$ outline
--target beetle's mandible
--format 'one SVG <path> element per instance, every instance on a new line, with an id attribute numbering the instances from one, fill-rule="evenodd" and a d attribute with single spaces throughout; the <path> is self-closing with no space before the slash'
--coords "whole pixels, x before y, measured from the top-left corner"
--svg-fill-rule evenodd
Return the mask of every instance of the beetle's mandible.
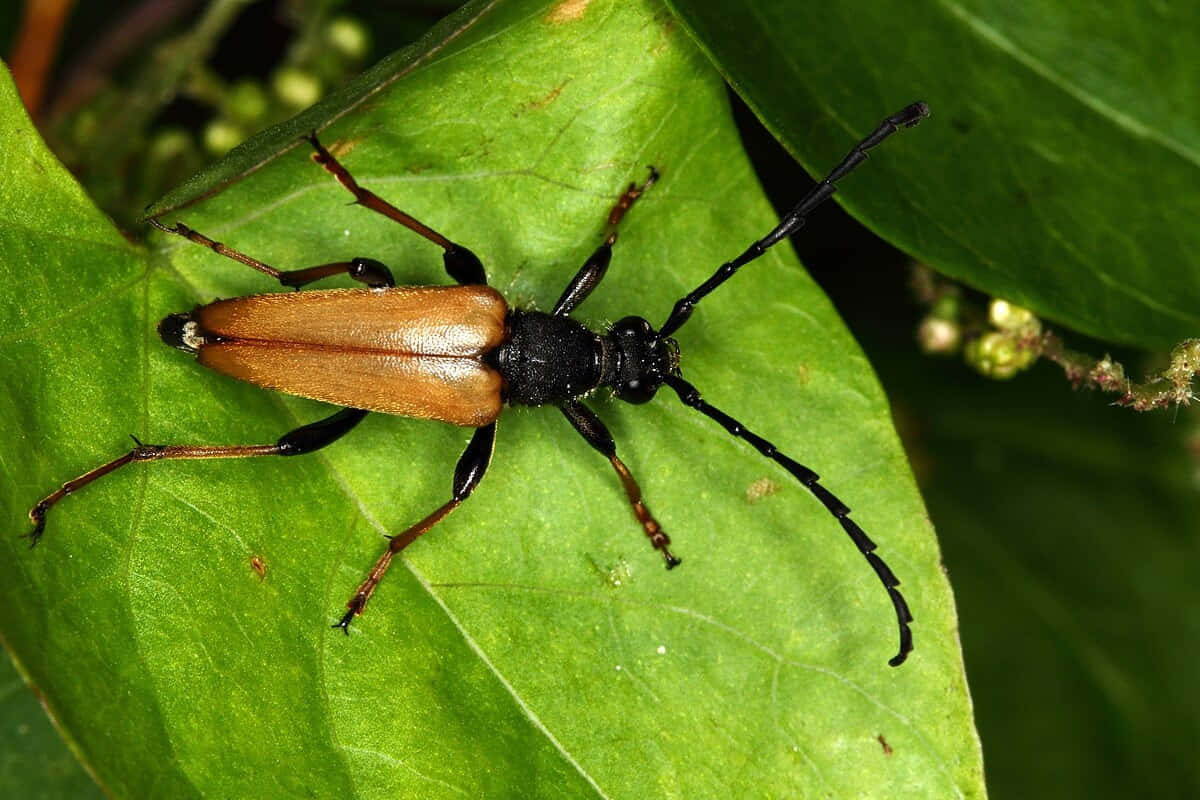
<path id="1" fill-rule="evenodd" d="M 836 192 L 836 183 L 867 158 L 867 152 L 901 128 L 914 126 L 929 114 L 925 103 L 916 103 L 887 118 L 786 214 L 778 225 L 677 302 L 658 331 L 644 318 L 629 316 L 599 334 L 569 317 L 605 276 L 621 219 L 658 176 L 654 168 L 643 184 L 631 184 L 610 211 L 605 238 L 571 280 L 550 313 L 512 308 L 487 283 L 483 266 L 473 253 L 362 187 L 313 134 L 308 137 L 316 160 L 362 205 L 397 222 L 443 248 L 445 268 L 457 287 L 397 287 L 387 266 L 367 257 L 284 272 L 206 237 L 180 222 L 170 226 L 150 219 L 157 228 L 189 239 L 297 289 L 322 278 L 346 274 L 367 288 L 266 294 L 223 300 L 163 319 L 158 329 L 164 342 L 194 355 L 208 368 L 262 386 L 344 407 L 330 416 L 287 433 L 273 444 L 221 446 L 137 444 L 131 451 L 62 485 L 31 509 L 31 546 L 44 534 L 47 511 L 67 495 L 126 464 L 144 461 L 298 455 L 313 452 L 341 438 L 373 411 L 432 419 L 477 429 L 455 469 L 451 500 L 395 537 L 351 597 L 337 626 L 345 630 L 364 609 L 395 555 L 447 516 L 473 492 L 489 466 L 502 405 L 556 405 L 587 442 L 609 460 L 648 539 L 671 569 L 681 562 L 670 550 L 670 539 L 644 503 L 638 483 L 618 456 L 609 430 L 579 398 L 600 387 L 608 387 L 618 399 L 637 404 L 649 401 L 667 385 L 685 405 L 707 416 L 794 476 L 830 511 L 874 569 L 892 601 L 899 626 L 899 651 L 888 663 L 898 667 L 912 650 L 911 615 L 894 575 L 875 552 L 876 545 L 849 517 L 849 508 L 819 483 L 818 475 L 707 402 L 681 374 L 678 345 L 672 336 L 688 321 L 697 303 L 776 243 L 803 227 L 808 212 Z"/>

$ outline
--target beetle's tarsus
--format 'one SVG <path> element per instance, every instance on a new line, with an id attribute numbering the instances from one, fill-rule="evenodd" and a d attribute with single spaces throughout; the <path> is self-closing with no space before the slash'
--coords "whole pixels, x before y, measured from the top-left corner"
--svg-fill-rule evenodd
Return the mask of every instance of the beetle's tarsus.
<path id="1" fill-rule="evenodd" d="M 30 550 L 37 545 L 45 531 L 45 517 L 46 507 L 44 502 L 41 502 L 29 511 L 29 517 L 34 526 L 33 530 L 20 536 L 29 540 Z"/>
<path id="2" fill-rule="evenodd" d="M 660 173 L 654 165 L 647 165 L 648 175 L 647 179 L 636 189 L 639 194 L 644 193 L 644 192 L 658 181 L 660 177 Z"/>
<path id="3" fill-rule="evenodd" d="M 341 628 L 346 636 L 349 636 L 349 626 L 354 617 L 361 612 L 361 610 L 352 606 L 341 618 L 337 623 L 331 626 L 333 628 Z"/>

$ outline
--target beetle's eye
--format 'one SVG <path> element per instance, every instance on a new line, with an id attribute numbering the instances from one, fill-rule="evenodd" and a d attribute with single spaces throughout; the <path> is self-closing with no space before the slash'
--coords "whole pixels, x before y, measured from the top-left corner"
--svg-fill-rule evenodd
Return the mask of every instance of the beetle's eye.
<path id="1" fill-rule="evenodd" d="M 618 385 L 615 389 L 615 396 L 622 400 L 634 404 L 643 404 L 653 399 L 658 388 L 656 384 L 642 380 L 634 380 Z"/>
<path id="2" fill-rule="evenodd" d="M 653 328 L 645 319 L 634 316 L 630 316 L 621 319 L 612 326 L 612 331 L 619 336 L 633 336 L 642 339 L 653 335 Z"/>

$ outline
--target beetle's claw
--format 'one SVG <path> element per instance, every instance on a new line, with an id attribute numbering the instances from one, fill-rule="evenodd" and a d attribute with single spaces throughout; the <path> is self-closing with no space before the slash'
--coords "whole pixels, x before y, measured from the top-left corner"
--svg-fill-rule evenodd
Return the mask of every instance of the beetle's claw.
<path id="1" fill-rule="evenodd" d="M 333 628 L 341 628 L 346 635 L 349 636 L 349 626 L 356 612 L 352 607 L 341 618 L 338 622 L 331 626 Z"/>
<path id="2" fill-rule="evenodd" d="M 45 513 L 46 509 L 44 503 L 40 503 L 29 511 L 29 517 L 34 526 L 33 530 L 20 536 L 29 540 L 31 550 L 40 541 L 45 529 Z"/>
<path id="3" fill-rule="evenodd" d="M 346 635 L 349 636 L 349 626 L 354 617 L 362 614 L 366 602 L 366 598 L 357 593 L 347 604 L 347 610 L 337 624 L 331 626 L 335 628 L 341 628 Z"/>
<path id="4" fill-rule="evenodd" d="M 647 190 L 651 186 L 659 180 L 660 174 L 654 165 L 647 165 L 648 173 L 648 177 L 638 189 L 639 193 Z"/>

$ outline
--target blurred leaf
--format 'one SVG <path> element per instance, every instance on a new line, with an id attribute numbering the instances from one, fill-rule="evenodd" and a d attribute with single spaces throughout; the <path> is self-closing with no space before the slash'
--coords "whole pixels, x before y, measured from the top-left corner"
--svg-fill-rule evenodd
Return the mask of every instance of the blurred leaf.
<path id="1" fill-rule="evenodd" d="M 1195 265 L 1200 240 L 1200 106 L 1194 101 L 1200 85 L 1200 19 L 1195 5 L 1157 5 L 1125 0 L 1088 14 L 1069 2 L 970 0 L 958 3 L 822 3 L 803 6 L 772 0 L 669 0 L 733 85 L 768 126 L 814 173 L 820 173 L 850 138 L 863 134 L 879 112 L 922 98 L 935 114 L 904 153 L 881 158 L 840 193 L 848 207 L 876 231 L 941 272 L 1033 309 L 1042 315 L 1104 340 L 1161 348 L 1200 332 L 1200 283 Z"/>
<path id="2" fill-rule="evenodd" d="M 681 334 L 687 375 L 721 406 L 823 473 L 899 574 L 917 619 L 918 650 L 901 670 L 886 667 L 896 636 L 891 608 L 876 578 L 828 513 L 780 470 L 668 396 L 640 409 L 594 400 L 686 564 L 669 575 L 639 532 L 612 472 L 553 410 L 515 410 L 503 418 L 491 472 L 468 504 L 398 560 L 348 641 L 329 627 L 391 533 L 443 503 L 468 431 L 430 422 L 371 416 L 346 440 L 306 459 L 161 464 L 122 470 L 54 509 L 45 541 L 30 554 L 11 538 L 0 540 L 0 621 L 5 639 L 106 787 L 116 796 L 723 796 L 740 789 L 766 795 L 981 796 L 981 767 L 958 650 L 954 612 L 934 539 L 872 373 L 832 309 L 781 246 L 704 304 Z M 610 276 L 578 314 L 595 326 L 631 313 L 662 321 L 674 301 L 774 223 L 731 126 L 722 83 L 657 4 L 522 2 L 472 4 L 413 50 L 394 57 L 296 123 L 254 139 L 157 208 L 189 206 L 175 218 L 266 261 L 291 268 L 369 254 L 387 262 L 402 283 L 446 283 L 437 248 L 358 206 L 292 139 L 315 127 L 361 182 L 476 250 L 492 281 L 513 303 L 549 305 L 603 235 L 605 214 L 622 187 L 655 163 L 664 177 L 625 220 Z M 152 270 L 110 230 L 111 252 L 46 237 L 48 222 L 7 197 L 6 247 L 29 252 L 3 262 L 9 285 L 23 285 L 20 307 L 0 311 L 0 424 L 13 452 L 1 461 L 4 517 L 19 527 L 30 504 L 55 484 L 121 452 L 127 431 L 157 442 L 264 443 L 330 409 L 223 379 L 154 341 L 161 315 L 221 296 L 275 290 L 262 276 L 179 239 L 157 241 Z M 745 490 L 766 476 L 781 489 L 751 505 Z M 45 203 L 75 188 L 53 167 Z M 29 129 L 9 97 L 2 113 Z M 55 443 L 33 459 L 32 441 Z"/>
<path id="3" fill-rule="evenodd" d="M 0 796 L 36 800 L 99 798 L 103 796 L 64 744 L 32 692 L 26 687 L 9 659 L 0 653 L 0 728 L 5 746 L 0 747 Z"/>
<path id="4" fill-rule="evenodd" d="M 1109 405 L 1101 393 L 1063 393 L 1060 378 L 1048 365 L 1026 380 L 1003 385 L 964 378 L 961 367 L 902 357 L 893 345 L 882 344 L 885 379 L 905 401 L 901 418 L 919 418 L 907 439 L 942 540 L 961 613 L 964 644 L 981 734 L 988 751 L 988 785 L 994 797 L 1055 798 L 1186 797 L 1200 793 L 1193 743 L 1200 734 L 1200 697 L 1194 686 L 1195 665 L 1200 656 L 1200 598 L 1194 572 L 1200 558 L 1195 533 L 1200 510 L 1196 459 L 1181 439 L 1198 424 L 1195 413 L 1133 415 Z"/>

